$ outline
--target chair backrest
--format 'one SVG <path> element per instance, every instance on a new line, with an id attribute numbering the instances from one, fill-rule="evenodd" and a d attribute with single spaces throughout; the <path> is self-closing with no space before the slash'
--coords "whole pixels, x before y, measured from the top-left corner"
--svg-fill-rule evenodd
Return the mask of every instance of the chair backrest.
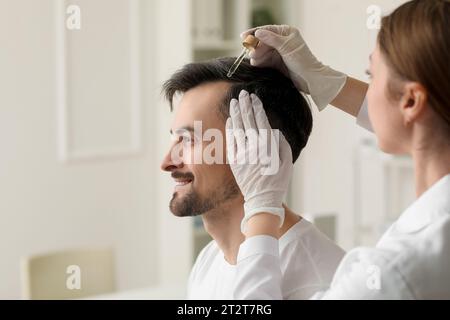
<path id="1" fill-rule="evenodd" d="M 51 300 L 58 299 L 74 299 L 114 292 L 115 285 L 114 257 L 112 248 L 102 249 L 72 250 L 29 257 L 22 259 L 22 296 L 26 299 L 47 299 Z"/>

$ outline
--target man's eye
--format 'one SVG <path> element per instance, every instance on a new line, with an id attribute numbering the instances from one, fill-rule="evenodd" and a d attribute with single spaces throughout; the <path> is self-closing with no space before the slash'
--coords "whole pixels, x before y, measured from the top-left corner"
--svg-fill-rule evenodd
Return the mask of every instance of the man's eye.
<path id="1" fill-rule="evenodd" d="M 365 71 L 365 72 L 368 77 L 371 78 L 372 78 L 372 75 L 370 71 L 368 70 Z"/>

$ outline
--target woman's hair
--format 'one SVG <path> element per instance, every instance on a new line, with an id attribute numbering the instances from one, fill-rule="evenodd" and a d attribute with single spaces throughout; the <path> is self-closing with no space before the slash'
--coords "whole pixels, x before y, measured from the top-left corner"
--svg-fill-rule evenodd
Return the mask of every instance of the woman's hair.
<path id="1" fill-rule="evenodd" d="M 400 80 L 412 81 L 417 82 L 424 86 L 428 94 L 428 103 L 439 116 L 443 118 L 444 122 L 450 127 L 450 0 L 413 0 L 402 5 L 390 15 L 383 18 L 381 29 L 378 36 L 378 43 L 382 54 L 391 69 L 393 78 L 388 86 L 390 96 L 395 97 L 401 94 L 396 88 Z"/>

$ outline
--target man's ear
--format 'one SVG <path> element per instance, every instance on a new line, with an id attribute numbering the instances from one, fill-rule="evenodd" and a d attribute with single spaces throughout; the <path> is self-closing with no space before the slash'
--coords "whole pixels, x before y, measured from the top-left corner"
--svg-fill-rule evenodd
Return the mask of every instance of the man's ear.
<path id="1" fill-rule="evenodd" d="M 409 82 L 405 84 L 403 96 L 401 97 L 400 104 L 400 110 L 402 114 L 405 126 L 409 125 L 418 119 L 423 113 L 426 109 L 427 105 L 427 98 L 428 98 L 426 89 L 419 83 L 415 82 Z"/>

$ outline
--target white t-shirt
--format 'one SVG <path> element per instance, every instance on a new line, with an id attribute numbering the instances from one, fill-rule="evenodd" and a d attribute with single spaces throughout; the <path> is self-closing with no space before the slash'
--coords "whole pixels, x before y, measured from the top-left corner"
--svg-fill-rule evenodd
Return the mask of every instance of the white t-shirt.
<path id="1" fill-rule="evenodd" d="M 330 240 L 313 225 L 309 222 L 303 219 L 284 234 L 279 241 L 279 251 L 282 271 L 281 288 L 283 299 L 309 299 L 315 292 L 323 290 L 329 287 L 336 269 L 344 255 L 344 251 Z M 233 300 L 233 295 L 236 267 L 228 263 L 216 242 L 212 241 L 202 251 L 199 255 L 189 277 L 188 290 L 188 300 Z"/>

